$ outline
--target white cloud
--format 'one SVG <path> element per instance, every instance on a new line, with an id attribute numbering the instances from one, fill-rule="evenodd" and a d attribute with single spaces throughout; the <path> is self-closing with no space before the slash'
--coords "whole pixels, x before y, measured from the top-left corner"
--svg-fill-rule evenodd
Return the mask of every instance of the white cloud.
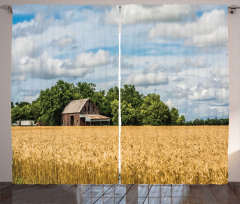
<path id="1" fill-rule="evenodd" d="M 207 115 L 209 117 L 215 117 L 222 118 L 229 117 L 229 107 L 227 106 L 216 106 L 214 107 L 209 107 L 207 110 L 206 116 Z"/>
<path id="2" fill-rule="evenodd" d="M 33 96 L 24 96 L 22 100 L 23 101 L 27 102 L 32 103 L 32 101 L 36 100 L 39 96 L 39 94 L 37 94 Z"/>
<path id="3" fill-rule="evenodd" d="M 229 75 L 229 71 L 228 67 L 217 67 L 215 68 L 210 70 L 210 76 L 215 80 L 220 80 L 227 77 L 227 79 Z"/>
<path id="4" fill-rule="evenodd" d="M 187 59 L 184 61 L 184 65 L 192 68 L 194 67 L 195 68 L 203 68 L 209 65 L 202 59 L 198 58 L 196 59 Z"/>
<path id="5" fill-rule="evenodd" d="M 12 84 L 11 90 L 11 94 L 15 96 L 14 98 L 14 102 L 24 101 L 32 103 L 30 102 L 34 101 L 39 95 L 41 90 L 39 88 L 33 89 L 33 87 L 35 84 L 33 82 L 29 84 L 25 82 L 19 82 L 15 84 Z M 24 85 L 24 87 L 19 86 L 21 85 Z"/>
<path id="6" fill-rule="evenodd" d="M 28 36 L 30 37 L 21 37 L 14 39 L 12 39 L 12 73 L 16 74 L 16 72 L 19 72 L 19 66 L 26 61 L 27 58 L 31 58 L 35 56 L 33 55 L 38 52 L 39 46 L 38 42 L 34 41 L 32 37 Z M 16 79 L 18 78 L 22 80 L 25 78 L 21 76 L 14 76 L 16 77 L 12 79 Z"/>
<path id="7" fill-rule="evenodd" d="M 191 108 L 189 106 L 187 109 L 188 114 L 190 109 L 191 111 L 191 112 L 189 116 L 188 120 L 193 120 L 197 118 L 214 118 L 216 117 L 221 118 L 225 118 L 229 117 L 229 107 L 227 106 L 215 106 L 217 107 L 211 106 L 209 105 L 209 101 L 207 104 L 206 101 L 199 101 L 199 103 L 192 105 Z"/>
<path id="8" fill-rule="evenodd" d="M 12 81 L 22 81 L 25 83 L 39 78 L 38 83 L 42 83 L 42 79 L 51 79 L 63 78 L 68 81 L 74 78 L 82 78 L 86 81 L 97 83 L 104 77 L 104 81 L 115 80 L 116 74 L 113 63 L 112 57 L 108 51 L 101 49 L 103 47 L 110 47 L 118 44 L 117 37 L 113 31 L 116 30 L 113 26 L 103 24 L 102 19 L 105 9 L 95 12 L 95 6 L 93 9 L 83 8 L 82 6 L 69 8 L 65 6 L 48 6 L 38 10 L 34 10 L 36 7 L 32 5 L 29 9 L 33 7 L 35 17 L 31 20 L 17 23 L 13 27 L 12 52 Z M 48 84 L 50 80 L 47 80 L 43 82 Z M 52 12 L 45 12 L 45 9 Z"/>
<path id="9" fill-rule="evenodd" d="M 73 77 L 73 78 L 77 77 L 81 77 L 85 76 L 88 72 L 92 71 L 92 69 L 85 67 L 81 68 L 77 68 L 71 67 L 73 68 L 66 67 L 68 68 L 62 67 L 62 66 L 64 62 L 63 60 L 57 59 L 52 58 L 48 53 L 45 52 L 35 58 L 27 59 L 27 61 L 20 67 L 22 71 L 24 68 L 26 72 L 32 73 L 32 77 L 35 78 L 49 79 L 61 77 Z"/>
<path id="10" fill-rule="evenodd" d="M 163 64 L 161 61 L 152 65 L 148 68 L 144 70 L 144 73 L 159 72 L 157 71 L 161 72 L 178 73 L 185 69 L 193 69 L 204 68 L 210 65 L 204 60 L 200 58 L 194 58 L 196 59 L 190 58 L 185 58 L 181 59 L 180 59 L 172 65 Z"/>
<path id="11" fill-rule="evenodd" d="M 14 37 L 18 36 L 27 36 L 35 34 L 39 34 L 46 30 L 51 26 L 54 26 L 55 22 L 56 24 L 56 19 L 53 18 L 53 16 L 49 17 L 48 17 L 41 13 L 37 13 L 34 18 L 30 21 L 26 21 L 18 23 L 14 25 L 13 24 L 12 32 Z"/>
<path id="12" fill-rule="evenodd" d="M 167 22 L 172 21 L 177 22 L 188 19 L 192 19 L 195 17 L 195 13 L 194 9 L 191 8 L 191 6 L 185 5 L 178 5 L 180 4 L 172 5 L 168 4 L 159 6 L 155 5 L 154 6 L 140 5 L 133 4 L 131 5 L 126 5 L 122 6 L 122 18 L 123 24 L 147 23 L 152 22 L 158 22 L 162 21 Z M 118 24 L 118 7 L 115 7 L 109 11 L 106 15 L 105 17 L 105 21 L 110 24 Z"/>
<path id="13" fill-rule="evenodd" d="M 171 99 L 168 99 L 165 103 L 166 105 L 167 103 L 167 105 L 170 109 L 174 107 L 173 103 Z"/>
<path id="14" fill-rule="evenodd" d="M 104 65 L 109 63 L 110 61 L 109 56 L 109 52 L 107 51 L 102 50 L 98 50 L 98 52 L 96 53 L 91 52 L 87 53 L 82 53 L 77 56 L 75 64 L 75 67 L 90 67 Z"/>
<path id="15" fill-rule="evenodd" d="M 145 73 L 149 73 L 162 72 L 166 71 L 165 67 L 163 65 L 159 64 L 154 64 L 148 68 L 147 68 L 142 72 Z"/>
<path id="16" fill-rule="evenodd" d="M 181 39 L 185 39 L 185 46 L 195 46 L 200 47 L 214 45 L 223 45 L 227 43 L 228 32 L 227 31 L 227 17 L 224 10 L 216 10 L 216 9 L 209 12 L 203 14 L 197 21 L 191 22 L 185 24 L 175 23 L 159 23 L 149 31 L 149 37 L 152 38 L 161 37 L 176 40 Z"/>
<path id="17" fill-rule="evenodd" d="M 174 87 L 172 91 L 172 96 L 175 98 L 182 98 L 187 96 L 189 91 L 188 87 L 184 86 L 179 86 L 181 85 Z"/>
<path id="18" fill-rule="evenodd" d="M 32 55 L 39 47 L 39 46 L 38 42 L 34 41 L 34 39 L 30 36 L 28 37 L 20 37 L 12 40 L 12 53 L 13 55 L 18 57 L 25 56 L 32 56 Z"/>
<path id="19" fill-rule="evenodd" d="M 212 46 L 218 45 L 222 45 L 226 43 L 227 43 L 228 35 L 228 28 L 226 27 L 220 27 L 216 30 L 208 34 L 196 35 L 189 39 L 185 41 L 185 45 L 189 46 L 193 45 L 199 47 L 203 47 L 211 45 Z"/>
<path id="20" fill-rule="evenodd" d="M 190 59 L 192 58 L 188 58 L 184 59 L 184 61 L 180 61 L 176 63 L 177 64 L 170 67 L 169 68 L 172 72 L 176 72 L 176 73 L 180 72 L 184 69 L 189 69 L 204 68 L 208 66 L 209 66 L 206 61 L 200 58 Z"/>
<path id="21" fill-rule="evenodd" d="M 18 74 L 18 79 L 24 78 L 25 80 L 26 75 L 30 75 L 33 78 L 49 79 L 61 77 L 70 77 L 74 78 L 79 77 L 83 77 L 90 72 L 93 72 L 94 68 L 109 63 L 110 61 L 108 51 L 100 50 L 96 53 L 81 53 L 77 58 L 72 60 L 68 59 L 57 59 L 50 56 L 48 52 L 44 52 L 39 55 L 35 57 L 31 57 L 31 55 L 27 56 L 21 56 L 19 60 L 19 64 L 15 65 L 14 76 Z M 13 55 L 14 60 L 17 55 Z M 14 79 L 17 79 L 15 76 Z"/>
<path id="22" fill-rule="evenodd" d="M 12 81 L 22 81 L 26 80 L 26 76 L 22 74 L 18 73 L 14 74 L 16 73 L 12 73 L 11 78 Z"/>
<path id="23" fill-rule="evenodd" d="M 75 42 L 74 38 L 70 36 L 64 36 L 60 38 L 59 38 L 57 42 L 57 45 L 61 47 L 65 47 L 71 45 Z"/>
<path id="24" fill-rule="evenodd" d="M 105 12 L 105 8 L 99 12 L 95 12 L 94 8 L 97 8 L 93 5 L 93 9 L 85 9 L 80 6 L 69 10 L 68 6 L 47 6 L 44 10 L 40 10 L 31 21 L 26 21 L 17 23 L 13 25 L 13 39 L 26 36 L 34 39 L 34 41 L 39 43 L 39 48 L 48 52 L 51 56 L 64 55 L 69 55 L 69 51 L 70 53 L 75 55 L 81 52 L 87 52 L 90 50 L 96 50 L 102 47 L 106 47 L 117 46 L 118 42 L 118 36 L 114 34 L 117 29 L 117 27 L 104 24 L 101 22 Z M 71 47 L 69 46 L 68 49 L 63 49 L 69 45 L 74 45 Z M 51 10 L 52 13 L 44 12 L 45 11 Z M 56 48 L 53 49 L 53 46 L 59 46 Z M 58 13 L 58 9 L 62 11 Z M 32 5 L 33 9 L 36 7 Z M 80 11 L 81 7 L 83 9 Z M 75 48 L 73 51 L 73 46 Z"/>
<path id="25" fill-rule="evenodd" d="M 224 88 L 218 89 L 220 88 L 214 88 L 214 87 L 198 89 L 197 87 L 193 87 L 191 90 L 192 93 L 189 96 L 190 99 L 193 100 L 201 100 L 205 101 L 210 100 L 214 100 L 226 98 L 228 97 L 228 89 Z"/>
<path id="26" fill-rule="evenodd" d="M 130 74 L 128 78 L 126 79 L 125 84 L 134 84 L 136 86 L 141 86 L 146 87 L 151 86 L 164 85 L 168 84 L 168 77 L 167 73 L 161 72 L 155 72 L 157 73 L 152 72 L 146 73 L 140 73 L 142 72 L 138 73 Z"/>
<path id="27" fill-rule="evenodd" d="M 182 82 L 186 79 L 183 77 L 178 77 L 174 79 L 173 78 L 172 82 L 176 82 L 177 83 Z"/>
<path id="28" fill-rule="evenodd" d="M 216 102 L 214 103 L 224 104 L 228 102 L 229 91 L 228 74 L 228 69 L 225 67 L 220 67 L 216 68 L 210 69 L 208 78 L 204 80 L 202 80 L 196 85 L 191 88 L 188 97 L 192 100 L 201 100 L 205 101 L 208 100 L 212 100 Z"/>

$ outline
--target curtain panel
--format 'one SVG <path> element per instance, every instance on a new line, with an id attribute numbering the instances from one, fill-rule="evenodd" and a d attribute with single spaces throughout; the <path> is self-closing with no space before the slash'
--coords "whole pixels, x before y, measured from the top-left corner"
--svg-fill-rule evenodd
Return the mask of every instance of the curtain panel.
<path id="1" fill-rule="evenodd" d="M 13 183 L 18 184 L 198 184 L 223 184 L 228 182 L 228 125 L 229 121 L 228 78 L 228 42 L 227 5 L 186 5 L 180 4 L 144 5 L 108 5 L 28 5 L 14 5 L 13 10 L 12 43 L 12 68 L 11 111 L 13 158 Z"/>

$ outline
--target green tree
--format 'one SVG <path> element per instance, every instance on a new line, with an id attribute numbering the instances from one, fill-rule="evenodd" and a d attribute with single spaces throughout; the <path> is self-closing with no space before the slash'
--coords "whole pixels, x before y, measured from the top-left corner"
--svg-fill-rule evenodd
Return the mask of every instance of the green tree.
<path id="1" fill-rule="evenodd" d="M 119 108 L 119 101 L 115 99 L 116 100 L 114 100 L 110 103 L 111 111 L 112 118 L 111 118 L 113 125 L 118 125 Z"/>
<path id="2" fill-rule="evenodd" d="M 114 101 L 115 100 L 119 100 L 119 88 L 117 86 L 113 86 L 115 87 L 109 89 L 106 95 L 106 98 L 110 103 Z"/>
<path id="3" fill-rule="evenodd" d="M 143 95 L 141 94 L 137 91 L 136 90 L 134 85 L 127 84 L 123 86 L 125 87 L 121 89 L 121 101 L 123 102 L 127 102 L 125 103 L 132 104 L 130 105 L 134 108 L 137 108 L 141 106 L 143 102 Z"/>
<path id="4" fill-rule="evenodd" d="M 22 110 L 22 115 L 21 119 L 23 120 L 27 120 L 31 119 L 31 105 L 25 105 L 21 108 Z"/>
<path id="5" fill-rule="evenodd" d="M 95 92 L 91 99 L 92 99 L 95 104 L 96 105 L 98 109 L 100 114 L 103 115 L 110 117 L 112 116 L 111 114 L 111 110 L 110 103 L 107 99 L 105 95 L 105 91 L 103 90 L 104 91 Z"/>
<path id="6" fill-rule="evenodd" d="M 11 119 L 12 123 L 16 122 L 17 120 L 21 120 L 22 116 L 22 108 L 18 107 L 20 106 L 16 106 L 12 108 L 11 111 Z"/>
<path id="7" fill-rule="evenodd" d="M 131 103 L 126 103 L 128 102 L 124 101 L 121 104 L 121 124 L 124 125 L 139 125 L 138 117 L 136 109 L 132 107 Z"/>
<path id="8" fill-rule="evenodd" d="M 139 125 L 138 117 L 136 109 L 133 108 L 131 104 L 130 104 L 125 101 L 124 100 L 121 104 L 121 123 L 123 126 L 126 125 Z M 115 99 L 115 100 L 111 102 L 112 118 L 113 125 L 118 125 L 119 107 L 119 101 Z"/>
<path id="9" fill-rule="evenodd" d="M 177 110 L 174 106 L 170 111 L 171 120 L 171 124 L 174 125 L 176 125 L 179 118 L 178 108 Z"/>
<path id="10" fill-rule="evenodd" d="M 39 118 L 41 115 L 40 116 L 41 111 L 40 106 L 40 102 L 39 97 L 38 99 L 32 102 L 31 107 L 30 116 L 31 114 L 31 119 L 32 119 L 36 122 L 38 122 Z"/>
<path id="11" fill-rule="evenodd" d="M 143 95 L 141 94 L 137 91 L 136 90 L 134 85 L 124 85 L 124 88 L 121 89 L 121 115 L 122 125 L 140 125 L 142 124 L 141 120 L 139 107 L 142 105 L 143 99 Z M 118 125 L 118 107 L 119 91 L 118 87 L 115 86 L 109 90 L 106 96 L 106 98 L 111 105 L 110 106 L 112 110 L 111 113 L 112 120 L 114 125 Z"/>
<path id="12" fill-rule="evenodd" d="M 26 105 L 32 105 L 28 102 L 16 102 L 15 105 L 20 107 L 21 108 Z"/>
<path id="13" fill-rule="evenodd" d="M 200 123 L 200 121 L 197 117 L 193 122 L 194 125 L 199 125 Z"/>
<path id="14" fill-rule="evenodd" d="M 16 122 L 18 120 L 27 120 L 32 119 L 31 112 L 31 105 L 29 103 L 25 103 L 25 105 L 20 105 L 14 106 L 11 110 L 11 120 L 12 122 Z"/>
<path id="15" fill-rule="evenodd" d="M 92 98 L 92 97 L 94 94 L 96 85 L 92 83 L 82 82 L 78 82 L 77 85 L 77 89 L 80 95 L 84 98 Z"/>
<path id="16" fill-rule="evenodd" d="M 171 123 L 171 118 L 169 109 L 167 105 L 163 103 L 160 99 L 160 96 L 153 93 L 154 94 L 149 94 L 143 98 L 143 103 L 141 107 L 141 114 L 143 125 L 156 125 L 154 126 L 161 125 L 170 125 Z"/>
<path id="17" fill-rule="evenodd" d="M 176 122 L 177 125 L 185 125 L 185 117 L 186 116 L 182 115 L 179 117 L 178 118 Z"/>

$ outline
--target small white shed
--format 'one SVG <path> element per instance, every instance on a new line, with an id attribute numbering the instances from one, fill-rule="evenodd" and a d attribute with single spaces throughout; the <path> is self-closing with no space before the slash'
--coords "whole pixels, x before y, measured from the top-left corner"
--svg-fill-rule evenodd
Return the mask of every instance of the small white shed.
<path id="1" fill-rule="evenodd" d="M 16 121 L 16 123 L 20 126 L 34 126 L 35 125 L 34 120 L 22 120 L 20 121 Z"/>

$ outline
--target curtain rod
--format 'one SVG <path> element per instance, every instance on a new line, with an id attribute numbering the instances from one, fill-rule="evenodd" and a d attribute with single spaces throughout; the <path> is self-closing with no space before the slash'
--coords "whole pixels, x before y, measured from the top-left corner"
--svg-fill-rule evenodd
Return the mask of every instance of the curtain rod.
<path id="1" fill-rule="evenodd" d="M 0 6 L 0 10 L 1 9 L 7 10 L 9 14 L 13 14 L 12 7 L 13 6 L 7 5 L 2 5 L 4 6 Z"/>
<path id="2" fill-rule="evenodd" d="M 236 9 L 240 9 L 240 6 L 232 5 L 228 7 L 228 11 L 230 14 L 234 14 L 236 10 Z"/>
<path id="3" fill-rule="evenodd" d="M 228 11 L 230 14 L 234 14 L 236 10 L 236 9 L 240 9 L 240 6 L 233 5 L 229 5 L 231 6 L 228 6 Z M 13 6 L 7 5 L 2 5 L 1 7 L 0 5 L 0 9 L 2 9 L 7 10 L 9 14 L 13 14 L 12 7 Z"/>

